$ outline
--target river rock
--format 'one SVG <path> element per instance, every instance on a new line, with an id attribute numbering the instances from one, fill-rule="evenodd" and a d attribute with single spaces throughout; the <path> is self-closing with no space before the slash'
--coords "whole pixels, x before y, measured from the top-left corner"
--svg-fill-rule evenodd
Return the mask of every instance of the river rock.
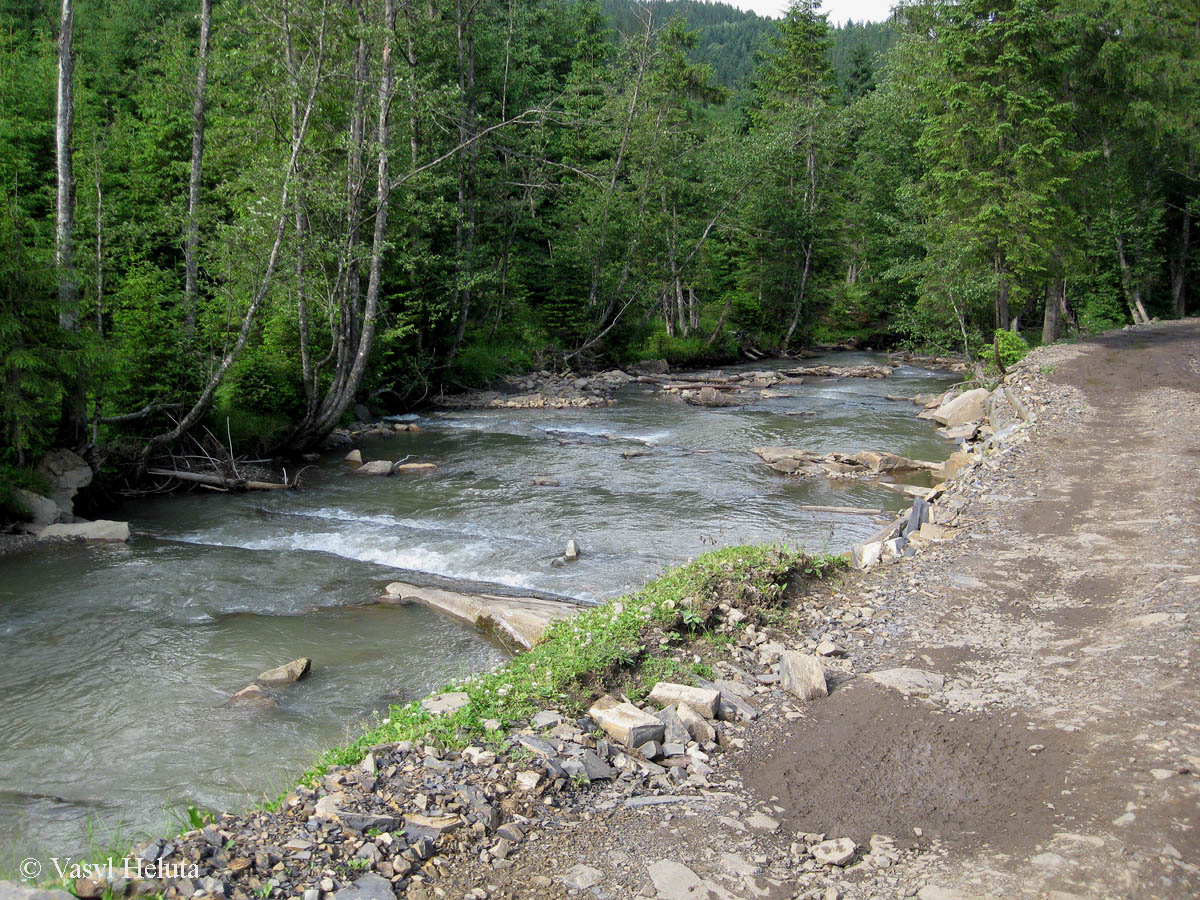
<path id="1" fill-rule="evenodd" d="M 570 539 L 567 543 L 564 555 L 564 559 L 568 561 L 574 561 L 578 560 L 580 553 L 578 544 L 575 539 Z"/>
<path id="2" fill-rule="evenodd" d="M 533 486 L 554 487 L 560 487 L 560 482 L 552 477 L 544 476 L 539 476 L 532 479 Z"/>
<path id="3" fill-rule="evenodd" d="M 629 747 L 637 747 L 649 741 L 663 742 L 665 727 L 659 720 L 628 702 L 622 702 L 611 696 L 607 695 L 602 697 L 589 709 L 588 714 L 601 728 L 617 741 Z"/>
<path id="4" fill-rule="evenodd" d="M 51 499 L 21 488 L 15 488 L 14 493 L 16 498 L 23 507 L 29 511 L 31 519 L 24 527 L 32 533 L 36 534 L 48 526 L 58 521 L 62 513 L 58 505 Z"/>
<path id="5" fill-rule="evenodd" d="M 664 359 L 657 359 L 653 360 L 644 360 L 632 366 L 631 371 L 639 375 L 663 375 L 669 373 L 670 367 L 668 362 Z"/>
<path id="6" fill-rule="evenodd" d="M 422 701 L 421 705 L 428 712 L 435 716 L 452 713 L 469 704 L 469 695 L 465 692 L 447 692 L 430 696 Z"/>
<path id="7" fill-rule="evenodd" d="M 46 454 L 38 464 L 37 471 L 49 481 L 51 486 L 51 498 L 65 514 L 73 515 L 73 500 L 78 490 L 89 485 L 93 478 L 93 472 L 89 465 L 73 451 L 66 449 L 57 449 Z"/>
<path id="8" fill-rule="evenodd" d="M 935 475 L 941 480 L 945 481 L 956 476 L 960 472 L 971 464 L 972 460 L 971 456 L 966 451 L 957 451 L 941 464 Z"/>
<path id="9" fill-rule="evenodd" d="M 597 869 L 583 864 L 577 864 L 562 875 L 558 876 L 558 880 L 568 888 L 578 891 L 586 890 L 601 883 L 604 875 Z"/>
<path id="10" fill-rule="evenodd" d="M 856 845 L 850 838 L 840 838 L 822 842 L 812 847 L 811 851 L 814 858 L 820 865 L 835 866 L 844 866 L 853 859 L 857 849 Z"/>
<path id="11" fill-rule="evenodd" d="M 819 659 L 814 656 L 785 649 L 780 658 L 780 685 L 784 690 L 805 701 L 829 695 L 823 667 Z"/>
<path id="12" fill-rule="evenodd" d="M 97 520 L 92 522 L 62 523 L 52 524 L 41 530 L 38 535 L 39 539 L 58 538 L 77 538 L 91 541 L 106 542 L 124 542 L 129 540 L 130 533 L 128 523 L 108 520 Z"/>
<path id="13" fill-rule="evenodd" d="M 51 890 L 27 885 L 5 880 L 0 880 L 0 900 L 74 900 L 73 896 L 65 890 Z"/>
<path id="14" fill-rule="evenodd" d="M 388 879 L 374 873 L 370 873 L 360 878 L 350 886 L 338 890 L 333 896 L 335 900 L 396 900 L 396 895 Z"/>
<path id="15" fill-rule="evenodd" d="M 984 419 L 984 406 L 990 394 L 986 389 L 978 388 L 961 394 L 938 407 L 933 414 L 933 419 L 943 426 L 952 427 Z"/>
<path id="16" fill-rule="evenodd" d="M 941 691 L 944 686 L 944 675 L 909 667 L 899 667 L 867 673 L 866 678 L 884 686 L 898 691 L 906 695 L 927 696 Z"/>
<path id="17" fill-rule="evenodd" d="M 712 725 L 697 711 L 685 703 L 676 707 L 679 719 L 684 726 L 697 743 L 703 744 L 715 739 L 715 732 Z"/>
<path id="18" fill-rule="evenodd" d="M 352 450 L 344 456 L 344 461 L 348 463 L 360 465 L 363 463 L 362 455 L 360 450 L 356 448 Z"/>
<path id="19" fill-rule="evenodd" d="M 237 692 L 229 699 L 228 703 L 233 704 L 268 708 L 277 706 L 276 701 L 256 684 L 251 684 Z"/>
<path id="20" fill-rule="evenodd" d="M 284 685 L 296 682 L 309 673 L 312 662 L 310 658 L 298 658 L 290 662 L 263 672 L 255 680 L 259 685 L 273 686 Z"/>
<path id="21" fill-rule="evenodd" d="M 852 563 L 856 568 L 865 569 L 878 562 L 883 556 L 883 541 L 871 541 L 853 545 L 851 552 Z"/>
<path id="22" fill-rule="evenodd" d="M 659 707 L 685 704 L 708 719 L 715 718 L 719 706 L 721 695 L 718 690 L 702 688 L 668 682 L 658 682 L 651 691 L 647 699 Z"/>
<path id="23" fill-rule="evenodd" d="M 375 460 L 364 464 L 354 471 L 359 475 L 382 476 L 388 476 L 392 474 L 393 464 L 391 461 L 381 460 Z"/>

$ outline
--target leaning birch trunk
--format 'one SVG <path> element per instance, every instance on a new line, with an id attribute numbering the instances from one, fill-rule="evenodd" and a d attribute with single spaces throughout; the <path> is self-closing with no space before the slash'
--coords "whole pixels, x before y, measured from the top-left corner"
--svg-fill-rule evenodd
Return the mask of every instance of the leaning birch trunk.
<path id="1" fill-rule="evenodd" d="M 321 79 L 326 23 L 323 14 L 318 37 L 318 50 L 313 80 L 306 102 L 298 135 L 293 141 L 281 188 L 272 244 L 262 278 L 244 314 L 235 343 L 224 355 L 195 403 L 171 430 L 154 436 L 147 443 L 142 454 L 143 461 L 147 459 L 156 447 L 173 442 L 196 425 L 208 410 L 217 391 L 229 369 L 240 355 L 252 331 L 258 312 L 272 284 L 289 220 L 291 189 Z"/>
<path id="2" fill-rule="evenodd" d="M 382 260 L 386 238 L 387 218 L 391 187 L 389 180 L 389 161 L 390 111 L 393 89 L 393 67 L 392 56 L 396 17 L 395 0 L 385 0 L 385 23 L 378 97 L 377 139 L 378 143 L 376 198 L 377 207 L 374 224 L 367 290 L 361 325 L 352 364 L 341 381 L 340 390 L 327 394 L 314 425 L 298 436 L 297 445 L 304 446 L 329 433 L 337 424 L 352 401 L 368 362 L 377 316 L 382 274 Z"/>
<path id="3" fill-rule="evenodd" d="M 184 328 L 186 337 L 190 338 L 194 335 L 196 310 L 198 303 L 198 266 L 197 255 L 199 240 L 199 227 L 198 223 L 205 136 L 206 112 L 206 93 L 211 15 L 211 0 L 201 0 L 200 15 L 200 29 L 197 54 L 198 63 L 195 93 L 193 100 L 193 124 L 185 246 Z"/>

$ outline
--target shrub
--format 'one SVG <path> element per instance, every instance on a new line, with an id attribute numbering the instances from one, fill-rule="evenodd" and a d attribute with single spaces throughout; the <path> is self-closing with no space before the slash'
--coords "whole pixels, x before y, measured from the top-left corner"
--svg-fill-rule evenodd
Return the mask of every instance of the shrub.
<path id="1" fill-rule="evenodd" d="M 1005 368 L 1013 365 L 1025 357 L 1031 351 L 1028 343 L 1018 334 L 1008 330 L 995 330 L 994 335 L 994 347 L 998 348 L 999 358 Z"/>

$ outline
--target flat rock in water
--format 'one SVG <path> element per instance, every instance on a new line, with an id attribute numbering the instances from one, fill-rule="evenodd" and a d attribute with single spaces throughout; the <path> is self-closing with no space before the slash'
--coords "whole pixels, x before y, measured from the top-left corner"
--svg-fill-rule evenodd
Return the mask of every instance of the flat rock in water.
<path id="1" fill-rule="evenodd" d="M 298 658 L 292 661 L 261 673 L 255 680 L 258 684 L 270 686 L 284 685 L 296 682 L 309 673 L 312 662 L 310 658 Z"/>
<path id="2" fill-rule="evenodd" d="M 943 675 L 909 667 L 900 667 L 867 673 L 865 678 L 907 695 L 927 696 L 943 690 L 945 680 Z"/>
<path id="3" fill-rule="evenodd" d="M 640 746 L 649 741 L 663 742 L 665 727 L 659 720 L 628 702 L 621 702 L 607 695 L 599 699 L 589 710 L 588 714 L 601 728 L 617 741 L 631 747 Z"/>
<path id="4" fill-rule="evenodd" d="M 351 886 L 340 889 L 333 895 L 335 900 L 396 900 L 396 895 L 389 880 L 380 875 L 372 873 L 364 876 L 357 880 Z"/>
<path id="5" fill-rule="evenodd" d="M 130 533 L 128 523 L 108 520 L 98 520 L 90 522 L 70 523 L 60 523 L 52 524 L 41 530 L 38 536 L 40 539 L 59 538 L 78 538 L 92 541 L 107 542 L 124 542 L 129 540 Z"/>
<path id="6" fill-rule="evenodd" d="M 651 691 L 647 699 L 652 703 L 660 707 L 685 704 L 708 719 L 716 717 L 721 697 L 719 690 L 696 687 L 668 682 L 658 682 Z"/>
<path id="7" fill-rule="evenodd" d="M 373 460 L 373 461 L 365 463 L 355 470 L 355 474 L 374 476 L 388 476 L 392 474 L 393 462 L 385 460 Z"/>
<path id="8" fill-rule="evenodd" d="M 819 659 L 814 656 L 785 649 L 780 658 L 780 683 L 784 690 L 805 701 L 829 695 L 823 667 Z"/>
<path id="9" fill-rule="evenodd" d="M 431 463 L 405 463 L 395 466 L 394 471 L 397 473 L 409 473 L 430 472 L 438 470 L 438 465 Z"/>

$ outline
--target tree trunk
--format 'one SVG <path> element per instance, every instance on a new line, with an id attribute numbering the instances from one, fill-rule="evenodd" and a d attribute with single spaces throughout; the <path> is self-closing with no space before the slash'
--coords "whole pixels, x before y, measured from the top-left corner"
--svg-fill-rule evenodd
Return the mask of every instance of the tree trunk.
<path id="1" fill-rule="evenodd" d="M 1045 311 L 1042 338 L 1043 345 L 1051 344 L 1059 339 L 1061 331 L 1062 289 L 1062 281 L 1055 277 L 1047 282 L 1045 292 Z"/>
<path id="2" fill-rule="evenodd" d="M 193 99 L 193 123 L 185 248 L 184 326 L 186 336 L 189 340 L 194 336 L 196 310 L 198 303 L 198 267 L 197 254 L 199 238 L 199 226 L 198 221 L 202 176 L 206 114 L 206 88 L 208 72 L 209 39 L 211 19 L 211 0 L 201 0 L 199 38 L 197 56 L 198 63 L 195 95 Z"/>
<path id="3" fill-rule="evenodd" d="M 995 258 L 995 270 L 997 277 L 997 285 L 995 305 L 995 329 L 1007 330 L 1010 325 L 1009 294 L 1010 287 L 1004 254 L 1000 252 Z"/>
<path id="4" fill-rule="evenodd" d="M 56 228 L 55 261 L 58 281 L 59 323 L 63 330 L 72 334 L 80 331 L 80 314 L 79 291 L 73 255 L 73 235 L 75 204 L 72 148 L 74 119 L 73 71 L 73 35 L 74 13 L 72 0 L 62 0 L 57 49 L 57 91 L 55 133 L 56 171 Z M 71 372 L 64 385 L 58 440 L 66 446 L 80 446 L 86 434 L 86 387 L 82 372 Z"/>
<path id="5" fill-rule="evenodd" d="M 813 243 L 811 239 L 805 246 L 804 264 L 793 316 L 783 342 L 785 348 L 789 346 L 794 333 L 797 329 L 805 298 L 807 281 L 810 273 L 813 249 Z"/>
<path id="6" fill-rule="evenodd" d="M 476 128 L 475 55 L 473 20 L 475 8 L 473 0 L 469 8 L 464 10 L 464 0 L 456 0 L 456 28 L 459 71 L 459 83 L 464 105 L 459 127 L 460 143 L 465 144 L 458 179 L 458 216 L 456 222 L 456 264 L 455 297 L 458 309 L 458 320 L 455 335 L 442 366 L 448 366 L 456 357 L 465 335 L 472 303 L 472 290 L 473 262 L 476 222 L 476 169 L 478 150 L 474 139 Z"/>
<path id="7" fill-rule="evenodd" d="M 290 449 L 302 450 L 318 442 L 334 429 L 353 400 L 366 368 L 372 344 L 377 317 L 382 277 L 382 263 L 387 230 L 388 209 L 392 186 L 389 179 L 390 112 L 393 96 L 393 47 L 395 36 L 396 0 L 385 0 L 383 37 L 378 94 L 376 190 L 376 207 L 366 294 L 361 321 L 350 364 L 340 370 L 334 384 L 324 398 L 317 416 L 305 422 L 290 438 Z"/>
<path id="8" fill-rule="evenodd" d="M 1178 252 L 1173 264 L 1172 281 L 1172 293 L 1174 313 L 1176 317 L 1183 318 L 1186 314 L 1186 303 L 1187 285 L 1186 278 L 1189 262 L 1190 247 L 1191 217 L 1189 209 L 1184 207 Z"/>

